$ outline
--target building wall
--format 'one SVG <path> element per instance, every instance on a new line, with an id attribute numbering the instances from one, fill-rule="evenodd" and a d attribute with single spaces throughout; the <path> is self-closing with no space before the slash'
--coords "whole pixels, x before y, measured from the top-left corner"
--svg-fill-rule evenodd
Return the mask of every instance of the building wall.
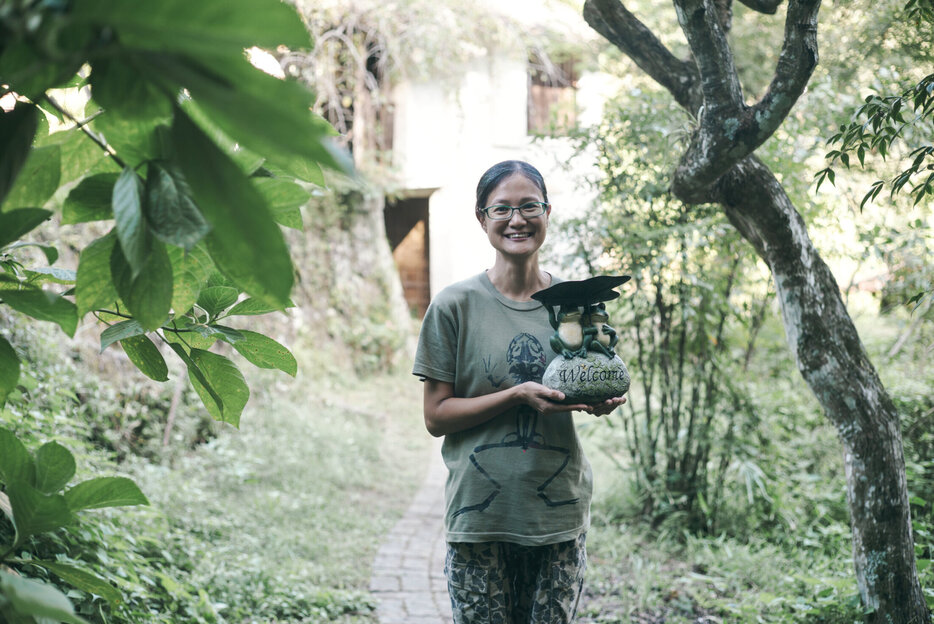
<path id="1" fill-rule="evenodd" d="M 563 217 L 587 209 L 594 195 L 579 179 L 586 171 L 567 172 L 565 168 L 570 158 L 571 147 L 565 140 L 552 139 L 536 142 L 527 134 L 527 106 L 528 90 L 527 59 L 525 53 L 502 51 L 473 61 L 460 77 L 447 76 L 431 83 L 402 83 L 395 88 L 394 162 L 408 189 L 434 189 L 429 198 L 430 278 L 432 295 L 450 284 L 475 274 L 491 266 L 495 256 L 474 214 L 475 189 L 480 176 L 490 166 L 505 159 L 521 159 L 532 163 L 543 173 L 553 208 L 552 225 L 559 224 Z M 588 123 L 598 119 L 605 86 L 603 81 L 582 77 L 577 95 L 582 120 Z"/>

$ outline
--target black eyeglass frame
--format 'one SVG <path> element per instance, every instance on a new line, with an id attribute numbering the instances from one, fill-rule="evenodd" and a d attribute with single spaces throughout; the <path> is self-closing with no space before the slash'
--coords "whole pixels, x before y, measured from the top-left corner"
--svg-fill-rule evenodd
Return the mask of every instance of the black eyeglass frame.
<path id="1" fill-rule="evenodd" d="M 517 210 L 522 217 L 527 219 L 536 218 L 546 213 L 551 206 L 550 203 L 533 201 L 524 203 L 520 206 L 510 206 L 502 204 L 497 204 L 478 210 L 478 212 L 483 214 L 488 218 L 492 220 L 498 220 L 502 221 L 511 219 Z M 508 216 L 495 217 L 491 215 L 489 211 L 495 208 L 508 208 L 510 211 Z M 536 205 L 540 211 L 533 215 L 523 213 L 522 209 L 531 205 Z"/>

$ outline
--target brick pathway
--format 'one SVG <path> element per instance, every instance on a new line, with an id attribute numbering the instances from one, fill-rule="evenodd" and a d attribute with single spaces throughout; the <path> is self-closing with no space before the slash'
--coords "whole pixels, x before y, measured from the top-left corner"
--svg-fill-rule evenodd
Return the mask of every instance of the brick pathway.
<path id="1" fill-rule="evenodd" d="M 452 624 L 451 608 L 443 572 L 445 549 L 443 530 L 443 490 L 446 471 L 440 456 L 440 444 L 436 444 L 431 451 L 431 460 L 425 480 L 406 513 L 385 538 L 374 559 L 370 590 L 378 600 L 377 616 L 380 624 Z"/>

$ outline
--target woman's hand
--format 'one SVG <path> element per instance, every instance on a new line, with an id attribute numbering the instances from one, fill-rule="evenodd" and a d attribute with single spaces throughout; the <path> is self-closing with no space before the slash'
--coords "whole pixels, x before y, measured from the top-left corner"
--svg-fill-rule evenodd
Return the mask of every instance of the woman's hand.
<path id="1" fill-rule="evenodd" d="M 549 388 L 539 383 L 533 382 L 526 382 L 516 387 L 519 392 L 523 402 L 542 414 L 573 411 L 586 411 L 590 406 L 583 404 L 564 404 L 559 402 L 565 400 L 565 393 Z"/>
<path id="2" fill-rule="evenodd" d="M 607 415 L 613 411 L 618 407 L 626 403 L 628 399 L 624 396 L 607 399 L 600 403 L 586 405 L 582 411 L 585 411 L 595 416 L 599 417 Z"/>

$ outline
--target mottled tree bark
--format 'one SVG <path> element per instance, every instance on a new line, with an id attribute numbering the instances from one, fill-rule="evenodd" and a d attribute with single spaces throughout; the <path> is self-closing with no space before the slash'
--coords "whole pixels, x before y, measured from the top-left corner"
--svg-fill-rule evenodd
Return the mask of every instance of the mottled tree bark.
<path id="1" fill-rule="evenodd" d="M 699 123 L 671 179 L 672 193 L 687 204 L 711 202 L 721 204 L 727 217 L 770 267 L 780 302 L 787 339 L 799 369 L 838 432 L 843 446 L 857 583 L 863 604 L 874 610 L 867 620 L 874 623 L 917 624 L 931 621 L 916 571 L 905 469 L 898 413 L 868 358 L 842 300 L 837 282 L 810 240 L 804 221 L 771 171 L 752 153 L 779 127 L 806 86 L 818 59 L 816 33 L 820 0 L 789 0 L 783 46 L 768 92 L 754 105 L 745 104 L 726 35 L 731 20 L 730 0 L 673 0 L 693 57 L 688 62 L 676 58 L 619 0 L 586 0 L 583 13 L 589 24 L 625 53 L 675 98 Z M 739 0 L 747 6 L 762 13 L 774 13 L 781 0 Z"/>

